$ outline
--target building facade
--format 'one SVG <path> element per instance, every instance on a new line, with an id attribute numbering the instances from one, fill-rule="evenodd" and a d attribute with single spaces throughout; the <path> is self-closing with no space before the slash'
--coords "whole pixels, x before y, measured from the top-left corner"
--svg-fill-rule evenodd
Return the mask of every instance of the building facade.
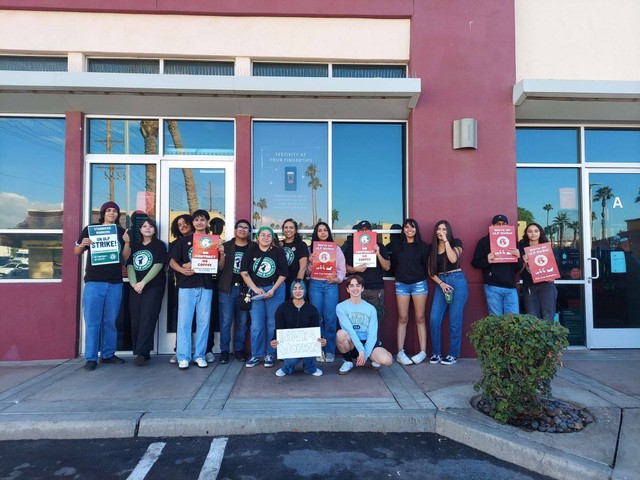
<path id="1" fill-rule="evenodd" d="M 279 230 L 284 219 L 294 217 L 307 237 L 317 220 L 329 222 L 339 243 L 346 241 L 357 221 L 371 220 L 384 243 L 390 242 L 405 217 L 415 218 L 429 243 L 435 222 L 446 218 L 465 247 L 462 262 L 471 289 L 464 320 L 462 356 L 474 355 L 466 336 L 472 323 L 486 314 L 481 273 L 469 265 L 475 245 L 496 213 L 505 214 L 522 229 L 527 222 L 536 221 L 548 232 L 560 270 L 558 320 L 569 328 L 571 345 L 590 348 L 627 348 L 640 346 L 640 107 L 640 49 L 635 27 L 640 19 L 640 4 L 632 0 L 620 1 L 614 12 L 604 0 L 528 1 L 349 0 L 260 2 L 172 1 L 112 2 L 78 8 L 76 1 L 0 1 L 0 256 L 7 267 L 0 267 L 1 316 L 0 360 L 69 359 L 83 353 L 81 297 L 83 264 L 72 250 L 82 226 L 94 220 L 102 203 L 112 199 L 122 207 L 121 223 L 131 227 L 142 214 L 157 219 L 162 240 L 170 241 L 169 226 L 174 216 L 203 207 L 227 223 L 223 236 L 232 236 L 232 225 L 241 218 Z M 157 333 L 156 352 L 171 353 L 176 331 L 165 298 Z M 395 345 L 395 303 L 392 277 L 385 284 L 387 317 L 381 328 L 385 345 Z M 125 307 L 119 321 L 119 349 L 131 349 Z"/>

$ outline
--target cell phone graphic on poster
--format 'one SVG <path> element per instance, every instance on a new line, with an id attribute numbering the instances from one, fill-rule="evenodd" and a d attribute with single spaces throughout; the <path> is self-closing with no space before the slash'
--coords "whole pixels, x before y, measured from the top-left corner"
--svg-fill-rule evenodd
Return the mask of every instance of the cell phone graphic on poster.
<path id="1" fill-rule="evenodd" d="M 285 169 L 285 191 L 297 191 L 297 168 L 294 166 L 286 166 Z"/>

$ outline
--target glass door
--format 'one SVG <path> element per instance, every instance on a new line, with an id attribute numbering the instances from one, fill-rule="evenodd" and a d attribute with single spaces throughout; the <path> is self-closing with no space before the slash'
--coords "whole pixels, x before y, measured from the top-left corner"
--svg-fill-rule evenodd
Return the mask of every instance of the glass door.
<path id="1" fill-rule="evenodd" d="M 586 174 L 589 187 L 584 189 L 587 218 L 585 230 L 589 229 L 590 235 L 586 236 L 586 263 L 588 267 L 587 290 L 587 308 L 592 310 L 587 316 L 587 347 L 592 348 L 637 348 L 640 344 L 640 173 L 636 170 L 619 170 L 591 169 Z"/>
<path id="2" fill-rule="evenodd" d="M 212 220 L 219 218 L 228 226 L 222 227 L 220 221 L 216 222 L 217 228 L 221 228 L 220 237 L 224 238 L 227 231 L 233 233 L 232 227 L 235 220 L 235 175 L 233 159 L 212 161 L 202 160 L 179 160 L 161 161 L 161 188 L 160 201 L 161 237 L 168 245 L 176 239 L 171 232 L 172 222 L 181 215 L 190 213 L 198 209 L 203 209 L 208 211 Z M 157 350 L 159 354 L 169 354 L 174 352 L 177 320 L 177 290 L 169 274 L 169 282 L 159 320 Z M 214 295 L 214 304 L 212 308 L 212 319 L 211 328 L 217 328 L 217 295 Z"/>

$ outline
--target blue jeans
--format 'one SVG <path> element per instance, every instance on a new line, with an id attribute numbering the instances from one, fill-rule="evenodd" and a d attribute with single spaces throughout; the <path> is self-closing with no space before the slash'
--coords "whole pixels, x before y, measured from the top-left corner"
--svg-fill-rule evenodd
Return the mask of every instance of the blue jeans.
<path id="1" fill-rule="evenodd" d="M 191 361 L 192 342 L 191 330 L 194 312 L 196 315 L 196 333 L 193 359 L 204 358 L 206 350 L 209 328 L 212 297 L 212 290 L 199 287 L 197 288 L 178 288 L 178 304 L 177 345 L 176 352 L 178 361 L 183 360 Z"/>
<path id="2" fill-rule="evenodd" d="M 557 293 L 557 288 L 553 282 L 542 282 L 528 286 L 523 292 L 524 300 L 524 304 L 526 313 L 548 321 L 553 322 L 556 311 Z"/>
<path id="3" fill-rule="evenodd" d="M 82 302 L 84 311 L 85 327 L 85 360 L 97 361 L 99 350 L 102 358 L 110 358 L 115 354 L 117 338 L 116 322 L 120 309 L 123 291 L 123 283 L 96 282 L 86 282 Z"/>
<path id="4" fill-rule="evenodd" d="M 468 298 L 468 287 L 465 275 L 462 271 L 439 275 L 440 279 L 454 288 L 453 295 L 453 300 L 451 304 L 447 304 L 445 300 L 443 290 L 439 287 L 435 288 L 435 292 L 430 315 L 430 327 L 433 355 L 441 355 L 441 326 L 447 306 L 449 310 L 449 333 L 450 341 L 448 355 L 455 357 L 460 357 L 460 348 L 462 333 L 462 328 L 464 307 Z"/>
<path id="5" fill-rule="evenodd" d="M 507 288 L 484 284 L 484 292 L 488 307 L 488 313 L 498 315 L 513 313 L 511 314 L 519 314 L 519 303 L 517 289 L 515 288 Z"/>
<path id="6" fill-rule="evenodd" d="M 234 339 L 234 352 L 243 352 L 246 339 L 248 315 L 248 312 L 239 309 L 236 302 L 240 292 L 240 286 L 231 286 L 229 295 L 219 290 L 218 296 L 219 304 L 220 334 L 220 352 L 230 352 L 231 333 L 234 319 L 235 319 L 236 329 Z"/>
<path id="7" fill-rule="evenodd" d="M 293 374 L 296 366 L 302 359 L 303 365 L 303 369 L 305 373 L 313 374 L 317 369 L 316 365 L 316 361 L 314 357 L 305 357 L 303 358 L 285 359 L 282 369 L 287 375 Z"/>
<path id="8" fill-rule="evenodd" d="M 275 356 L 276 350 L 270 346 L 270 341 L 275 337 L 275 313 L 278 307 L 284 302 L 285 294 L 285 288 L 282 284 L 275 292 L 271 298 L 251 301 L 251 357 L 262 357 L 266 354 Z M 272 286 L 261 287 L 266 293 L 274 287 Z"/>
<path id="9" fill-rule="evenodd" d="M 338 284 L 331 284 L 321 280 L 311 279 L 309 285 L 309 298 L 312 305 L 318 310 L 320 317 L 321 337 L 326 339 L 325 353 L 335 354 L 336 346 L 337 317 L 336 308 L 339 301 L 339 288 Z"/>

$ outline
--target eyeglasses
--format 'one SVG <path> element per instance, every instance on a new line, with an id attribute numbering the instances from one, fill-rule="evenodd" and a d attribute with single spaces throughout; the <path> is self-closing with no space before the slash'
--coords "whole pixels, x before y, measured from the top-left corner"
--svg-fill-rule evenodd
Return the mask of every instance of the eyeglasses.
<path id="1" fill-rule="evenodd" d="M 236 229 L 245 231 L 249 231 L 250 229 L 250 227 L 246 226 L 237 226 Z"/>

